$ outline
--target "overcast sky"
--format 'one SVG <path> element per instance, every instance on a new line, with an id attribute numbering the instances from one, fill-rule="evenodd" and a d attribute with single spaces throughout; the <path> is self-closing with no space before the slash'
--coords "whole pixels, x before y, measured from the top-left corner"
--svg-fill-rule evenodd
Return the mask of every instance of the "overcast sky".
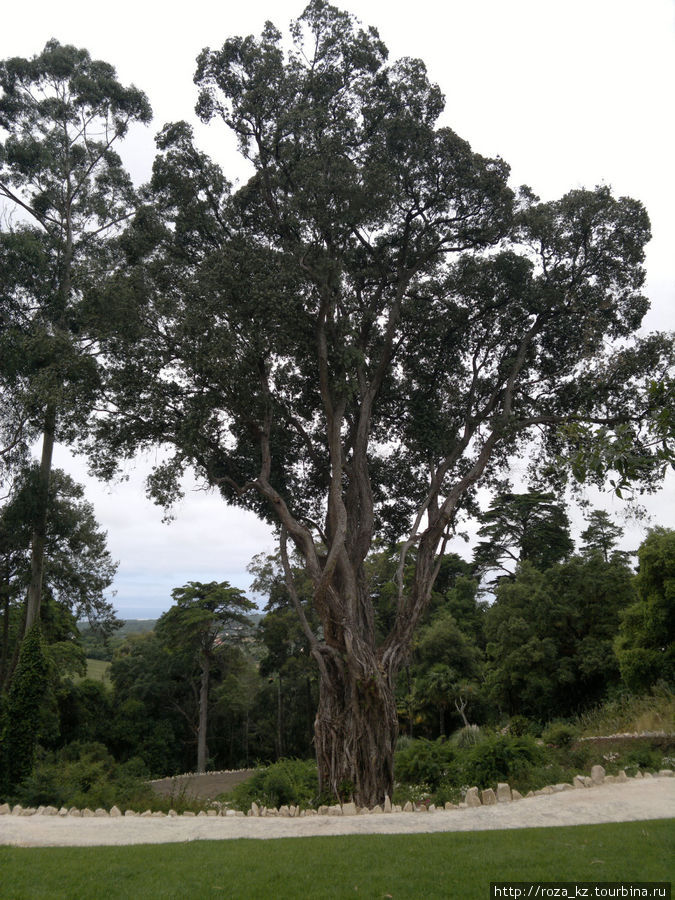
<path id="1" fill-rule="evenodd" d="M 675 5 L 669 0 L 449 0 L 423 0 L 395 5 L 384 0 L 354 0 L 337 4 L 377 28 L 393 57 L 420 56 L 447 97 L 443 120 L 482 154 L 502 157 L 511 165 L 513 185 L 527 183 L 545 200 L 555 199 L 572 188 L 609 184 L 617 195 L 631 195 L 646 204 L 654 230 L 647 257 L 647 293 L 653 303 L 644 330 L 672 328 L 675 291 L 675 116 Z M 150 128 L 136 130 L 121 152 L 138 183 L 149 176 L 154 150 L 153 136 L 166 121 L 185 119 L 194 122 L 201 147 L 214 156 L 231 179 L 246 177 L 246 171 L 224 126 L 199 126 L 195 119 L 194 60 L 203 46 L 218 48 L 229 35 L 258 33 L 269 18 L 284 32 L 289 20 L 302 12 L 303 2 L 249 0 L 245 3 L 118 1 L 113 4 L 38 1 L 4 4 L 0 34 L 0 58 L 37 54 L 49 38 L 87 48 L 93 56 L 114 64 L 123 83 L 132 82 L 147 93 L 156 115 Z M 275 548 L 271 532 L 252 516 L 227 508 L 216 495 L 190 488 L 171 525 L 162 524 L 162 511 L 144 498 L 142 480 L 152 460 L 127 468 L 128 481 L 108 487 L 86 477 L 86 465 L 60 448 L 54 461 L 84 483 L 99 521 L 107 531 L 110 550 L 119 563 L 114 603 L 122 617 L 154 617 L 170 606 L 170 590 L 190 580 L 226 580 L 245 589 L 250 581 L 245 566 L 255 554 Z M 675 479 L 670 479 L 662 493 L 646 501 L 652 524 L 675 525 Z M 621 518 L 625 507 L 610 495 L 591 495 L 591 500 Z M 625 546 L 635 549 L 644 535 L 644 526 L 627 521 Z"/>

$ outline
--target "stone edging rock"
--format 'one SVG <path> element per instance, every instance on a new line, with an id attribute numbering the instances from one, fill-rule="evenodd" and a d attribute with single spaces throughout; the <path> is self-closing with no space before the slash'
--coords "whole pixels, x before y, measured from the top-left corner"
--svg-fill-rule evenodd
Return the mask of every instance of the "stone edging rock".
<path id="1" fill-rule="evenodd" d="M 623 770 L 616 776 L 608 776 L 601 765 L 592 766 L 591 776 L 576 775 L 571 783 L 560 783 L 529 792 L 525 797 L 506 783 L 498 783 L 496 791 L 490 788 L 481 791 L 476 787 L 471 787 L 467 790 L 464 801 L 458 804 L 447 803 L 442 807 L 408 802 L 404 805 L 394 805 L 387 796 L 383 806 L 377 806 L 372 809 L 358 808 L 354 802 L 329 806 L 323 805 L 317 809 L 301 809 L 297 806 L 285 806 L 269 809 L 254 802 L 246 814 L 239 810 L 225 809 L 183 813 L 181 817 L 304 817 L 321 815 L 334 816 L 344 816 L 419 812 L 428 813 L 494 805 L 528 799 L 532 797 L 589 788 L 608 783 L 614 784 L 657 777 L 673 777 L 675 773 L 670 769 L 663 769 L 655 774 L 638 771 L 636 776 L 629 778 Z M 12 807 L 5 803 L 0 806 L 0 815 L 32 816 L 36 815 L 105 818 L 133 817 L 154 818 L 179 817 L 175 809 L 166 813 L 147 810 L 141 813 L 129 809 L 123 813 L 116 805 L 109 811 L 99 808 L 95 810 L 47 806 L 24 808 L 18 804 Z"/>

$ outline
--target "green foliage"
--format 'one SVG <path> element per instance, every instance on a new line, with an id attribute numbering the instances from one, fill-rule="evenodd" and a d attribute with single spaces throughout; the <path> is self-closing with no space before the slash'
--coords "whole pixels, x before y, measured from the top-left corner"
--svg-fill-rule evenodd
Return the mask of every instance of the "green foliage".
<path id="1" fill-rule="evenodd" d="M 317 805 L 318 797 L 318 779 L 316 765 L 313 761 L 303 761 L 295 759 L 282 759 L 268 767 L 260 769 L 248 780 L 235 787 L 228 797 L 235 807 L 246 812 L 254 801 L 262 806 L 277 807 L 284 805 L 298 805 L 304 808 Z"/>
<path id="2" fill-rule="evenodd" d="M 644 691 L 661 679 L 671 685 L 675 683 L 675 530 L 662 528 L 653 529 L 638 550 L 639 568 L 636 583 L 638 600 L 623 612 L 619 634 L 615 644 L 623 681 L 632 691 Z"/>
<path id="3" fill-rule="evenodd" d="M 487 688 L 503 712 L 523 714 L 541 721 L 573 714 L 604 697 L 610 687 L 620 680 L 612 642 L 618 629 L 620 612 L 634 600 L 632 573 L 622 558 L 612 558 L 607 564 L 600 555 L 577 556 L 542 573 L 524 563 L 511 581 L 502 580 L 497 591 L 496 600 L 486 615 L 487 655 Z"/>
<path id="4" fill-rule="evenodd" d="M 508 727 L 509 734 L 516 736 L 520 736 L 533 733 L 533 729 L 537 726 L 525 716 L 517 714 L 509 718 Z"/>
<path id="5" fill-rule="evenodd" d="M 545 752 L 531 736 L 512 737 L 507 735 L 497 735 L 488 737 L 467 751 L 462 767 L 462 776 L 465 784 L 486 788 L 504 780 L 515 784 L 521 779 L 534 767 L 542 766 L 547 762 Z"/>
<path id="6" fill-rule="evenodd" d="M 530 490 L 526 495 L 507 492 L 499 493 L 492 501 L 488 510 L 480 516 L 481 525 L 478 534 L 482 539 L 474 550 L 474 563 L 481 573 L 497 572 L 498 576 L 513 573 L 518 563 L 526 561 L 539 570 L 544 570 L 568 557 L 575 547 L 570 535 L 570 523 L 565 509 L 552 493 L 544 493 Z"/>
<path id="7" fill-rule="evenodd" d="M 23 642 L 17 668 L 11 686 L 4 711 L 4 723 L 0 720 L 2 743 L 0 747 L 0 788 L 8 791 L 31 771 L 38 737 L 42 723 L 41 714 L 48 683 L 48 665 L 40 627 L 37 623 L 27 634 Z"/>
<path id="8" fill-rule="evenodd" d="M 484 739 L 485 735 L 483 731 L 476 725 L 470 725 L 462 728 L 453 734 L 452 739 L 452 743 L 461 750 L 472 747 Z"/>
<path id="9" fill-rule="evenodd" d="M 25 806 L 48 805 L 95 809 L 100 807 L 108 810 L 115 804 L 122 810 L 127 808 L 141 811 L 147 808 L 159 809 L 166 802 L 156 796 L 147 782 L 148 773 L 142 760 L 132 759 L 123 764 L 117 764 L 103 744 L 74 742 L 56 753 L 46 754 L 38 760 L 32 773 L 22 781 L 15 791 L 16 801 Z"/>
<path id="10" fill-rule="evenodd" d="M 542 739 L 545 744 L 549 744 L 558 747 L 562 747 L 566 748 L 570 747 L 578 735 L 578 730 L 574 726 L 560 722 L 550 724 L 542 733 Z"/>
<path id="11" fill-rule="evenodd" d="M 432 791 L 437 789 L 443 781 L 449 780 L 457 755 L 456 749 L 449 743 L 441 740 L 433 741 L 418 739 L 405 748 L 396 752 L 395 757 L 395 777 L 397 781 L 402 781 L 414 784 L 427 784 Z"/>

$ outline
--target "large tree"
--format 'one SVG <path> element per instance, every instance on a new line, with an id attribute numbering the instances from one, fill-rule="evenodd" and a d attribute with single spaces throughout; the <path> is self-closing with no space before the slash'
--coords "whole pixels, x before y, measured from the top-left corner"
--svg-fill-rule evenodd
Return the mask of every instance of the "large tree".
<path id="1" fill-rule="evenodd" d="M 655 385 L 663 385 L 671 342 L 658 335 L 627 343 L 647 308 L 642 261 L 650 223 L 639 201 L 613 197 L 609 189 L 575 190 L 556 202 L 539 202 L 529 191 L 511 192 L 506 162 L 482 157 L 446 126 L 438 126 L 444 99 L 419 60 L 390 62 L 377 33 L 321 0 L 313 0 L 292 28 L 293 47 L 286 53 L 281 34 L 269 23 L 260 37 L 234 38 L 198 57 L 199 113 L 205 121 L 220 120 L 233 131 L 253 170 L 249 181 L 234 193 L 218 167 L 194 146 L 189 127 L 180 123 L 163 129 L 146 210 L 126 237 L 130 267 L 109 289 L 124 327 L 109 341 L 110 414 L 94 448 L 101 471 L 111 471 L 120 458 L 157 443 L 173 449 L 151 478 L 152 493 L 164 503 L 176 496 L 183 468 L 191 466 L 228 501 L 252 509 L 277 525 L 288 584 L 321 678 L 315 742 L 321 788 L 338 796 L 349 783 L 360 806 L 380 803 L 393 789 L 393 753 L 398 729 L 393 685 L 430 596 L 447 539 L 478 486 L 496 479 L 516 456 L 538 445 L 544 474 L 557 474 L 568 458 L 580 473 L 589 440 L 609 448 L 592 471 L 600 479 L 616 455 L 615 428 L 633 455 L 624 472 L 654 484 L 665 462 L 650 443 Z M 386 633 L 379 637 L 366 574 L 366 558 L 377 539 L 399 544 L 395 614 Z M 322 628 L 312 629 L 299 601 L 288 562 L 289 541 L 303 561 Z"/>
<path id="2" fill-rule="evenodd" d="M 111 263 L 108 238 L 135 208 L 135 191 L 115 148 L 134 121 L 148 122 L 152 114 L 146 96 L 136 88 L 121 86 L 111 65 L 90 58 L 88 52 L 50 40 L 40 54 L 29 59 L 15 57 L 0 62 L 0 195 L 5 208 L 4 221 L 12 223 L 0 233 L 0 262 L 4 271 L 0 291 L 0 386 L 7 395 L 0 403 L 0 451 L 5 455 L 32 438 L 42 436 L 42 449 L 32 534 L 32 570 L 24 628 L 26 632 L 39 618 L 43 584 L 49 486 L 55 440 L 70 441 L 81 434 L 97 387 L 96 336 L 92 329 L 92 312 L 84 298 Z"/>
<path id="3" fill-rule="evenodd" d="M 228 632 L 247 621 L 245 613 L 255 608 L 255 604 L 244 596 L 243 592 L 225 582 L 217 583 L 191 582 L 171 592 L 175 603 L 158 621 L 156 629 L 159 639 L 190 656 L 198 672 L 198 711 L 196 772 L 205 773 L 208 755 L 207 738 L 210 676 L 214 658 L 218 652 L 223 650 L 232 639 Z"/>

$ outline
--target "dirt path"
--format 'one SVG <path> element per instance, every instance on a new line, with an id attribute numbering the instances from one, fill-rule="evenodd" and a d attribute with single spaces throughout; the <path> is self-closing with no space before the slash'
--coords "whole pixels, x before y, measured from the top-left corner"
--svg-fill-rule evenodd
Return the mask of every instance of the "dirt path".
<path id="1" fill-rule="evenodd" d="M 231 791 L 235 786 L 246 780 L 254 774 L 255 769 L 208 773 L 201 775 L 194 774 L 171 777 L 151 782 L 152 789 L 164 796 L 177 796 L 182 793 L 200 799 L 213 799 L 222 793 Z"/>
<path id="2" fill-rule="evenodd" d="M 339 817 L 322 816 L 295 818 L 188 817 L 162 818 L 91 818 L 7 815 L 0 817 L 0 844 L 29 847 L 48 846 L 84 846 L 179 842 L 249 838 L 259 839 L 364 833 L 407 833 L 504 829 L 602 823 L 675 817 L 675 778 L 656 778 L 649 781 L 634 781 L 535 797 L 494 806 L 429 813 L 410 813 Z"/>

